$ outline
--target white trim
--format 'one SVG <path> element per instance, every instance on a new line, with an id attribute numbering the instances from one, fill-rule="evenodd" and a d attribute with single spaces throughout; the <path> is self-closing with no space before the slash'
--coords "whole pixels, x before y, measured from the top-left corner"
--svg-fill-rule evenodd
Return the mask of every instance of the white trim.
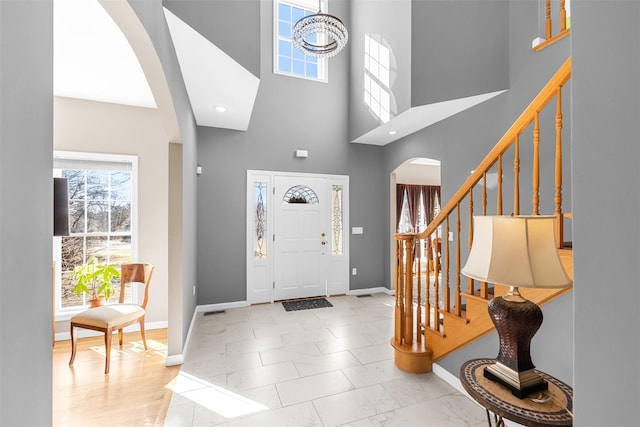
<path id="1" fill-rule="evenodd" d="M 137 155 L 117 154 L 113 154 L 90 152 L 55 150 L 53 152 L 53 159 L 65 159 L 92 162 L 126 163 L 131 165 L 131 234 L 131 262 L 136 262 L 138 259 L 138 244 L 139 240 L 138 229 L 138 211 L 139 207 L 138 196 L 139 172 Z M 61 301 L 61 287 L 59 279 L 61 278 L 61 263 L 56 262 L 55 281 L 56 281 L 54 303 L 55 321 L 62 321 L 69 320 L 71 316 L 88 308 L 85 306 L 79 307 L 75 310 L 66 311 L 57 307 L 58 301 Z M 58 248 L 61 241 L 55 241 L 53 252 L 56 259 L 60 256 Z M 137 301 L 138 297 L 137 288 L 134 287 L 132 295 L 133 301 Z"/>
<path id="2" fill-rule="evenodd" d="M 183 344 L 183 352 L 178 354 L 168 355 L 165 360 L 165 366 L 178 366 L 183 364 L 186 358 L 188 351 L 189 342 L 191 337 L 192 331 L 194 327 L 196 321 L 197 311 L 197 307 L 194 311 L 192 317 L 187 334 L 186 338 Z"/>
<path id="3" fill-rule="evenodd" d="M 460 380 L 454 375 L 439 365 L 433 362 L 432 367 L 432 372 L 437 376 L 446 382 L 458 391 L 475 402 L 475 401 L 466 391 L 462 386 Z"/>
<path id="4" fill-rule="evenodd" d="M 184 358 L 183 354 L 179 354 L 175 355 L 167 356 L 165 360 L 165 366 L 178 366 L 184 364 Z"/>
<path id="5" fill-rule="evenodd" d="M 202 313 L 212 311 L 218 311 L 235 308 L 251 306 L 247 301 L 235 301 L 237 302 L 219 303 L 213 304 L 199 305 L 195 308 L 197 313 Z"/>
<path id="6" fill-rule="evenodd" d="M 104 334 L 98 331 L 91 330 L 87 329 L 77 328 L 78 333 L 77 336 L 79 338 L 92 337 L 103 336 Z M 158 321 L 154 322 L 145 323 L 145 331 L 157 329 L 164 329 L 168 328 L 168 321 Z M 70 332 L 60 332 L 55 334 L 55 341 L 59 341 L 70 340 Z M 136 323 L 126 327 L 122 330 L 126 333 L 132 332 L 136 332 L 140 331 L 139 325 L 140 324 Z"/>
<path id="7" fill-rule="evenodd" d="M 350 290 L 345 294 L 354 296 L 370 294 L 379 293 L 385 293 L 388 295 L 395 295 L 395 290 L 391 290 L 385 287 L 373 287 L 375 288 L 370 288 Z"/>
<path id="8" fill-rule="evenodd" d="M 343 238 L 344 254 L 339 256 L 344 258 L 344 287 L 328 289 L 327 294 L 343 294 L 349 291 L 350 283 L 349 275 L 350 259 L 350 208 L 350 179 L 349 175 L 311 173 L 276 171 L 253 170 L 249 169 L 247 173 L 246 189 L 245 236 L 246 246 L 245 250 L 246 288 L 246 296 L 248 304 L 274 302 L 274 290 L 271 285 L 274 279 L 273 254 L 274 207 L 273 190 L 276 177 L 296 178 L 321 179 L 326 182 L 326 188 L 330 195 L 331 185 L 343 185 L 343 226 L 344 234 Z M 254 260 L 254 246 L 252 232 L 255 228 L 253 217 L 253 183 L 261 180 L 268 183 L 266 205 L 266 215 L 267 219 L 266 230 L 267 260 Z M 256 298 L 255 285 L 258 275 L 255 271 L 257 265 L 265 266 L 267 287 L 260 288 L 260 298 Z"/>

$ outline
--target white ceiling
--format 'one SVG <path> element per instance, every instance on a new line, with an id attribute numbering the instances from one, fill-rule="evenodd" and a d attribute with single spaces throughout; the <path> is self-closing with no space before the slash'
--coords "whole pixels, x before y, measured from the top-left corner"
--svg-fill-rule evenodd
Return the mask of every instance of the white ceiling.
<path id="1" fill-rule="evenodd" d="M 164 11 L 185 83 L 186 88 L 198 126 L 220 127 L 239 130 L 247 130 L 260 80 L 200 34 L 165 8 Z M 217 106 L 224 107 L 224 112 L 215 111 Z"/>
<path id="2" fill-rule="evenodd" d="M 145 107 L 156 108 L 156 103 L 135 53 L 118 27 L 97 0 L 54 0 L 54 95 L 75 98 Z"/>
<path id="3" fill-rule="evenodd" d="M 502 90 L 494 92 L 473 96 L 440 102 L 411 108 L 405 111 L 388 122 L 353 140 L 352 142 L 366 144 L 383 146 L 392 142 L 454 115 L 494 97 L 506 91 Z M 396 131 L 396 134 L 390 134 L 389 131 Z"/>
<path id="4" fill-rule="evenodd" d="M 133 50 L 121 30 L 97 0 L 54 0 L 54 96 L 60 96 L 152 108 L 156 108 L 156 103 L 142 68 Z M 165 13 L 197 125 L 243 130 L 247 129 L 259 84 L 259 80 L 218 48 L 166 9 Z M 227 112 L 221 113 L 215 110 L 215 106 L 224 106 Z"/>

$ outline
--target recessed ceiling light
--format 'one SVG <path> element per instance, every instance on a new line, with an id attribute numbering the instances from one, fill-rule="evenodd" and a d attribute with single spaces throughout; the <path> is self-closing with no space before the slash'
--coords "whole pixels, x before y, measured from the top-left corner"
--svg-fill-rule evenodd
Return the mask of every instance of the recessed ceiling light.
<path id="1" fill-rule="evenodd" d="M 391 135 L 395 135 L 397 134 L 397 130 L 391 130 L 387 132 L 389 133 L 387 134 Z"/>
<path id="2" fill-rule="evenodd" d="M 216 111 L 222 113 L 227 111 L 227 108 L 221 105 L 215 105 L 214 108 Z"/>

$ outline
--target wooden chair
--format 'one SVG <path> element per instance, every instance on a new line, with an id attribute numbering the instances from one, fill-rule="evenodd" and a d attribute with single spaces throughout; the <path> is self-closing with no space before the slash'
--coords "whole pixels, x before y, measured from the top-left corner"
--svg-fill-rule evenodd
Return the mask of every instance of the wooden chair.
<path id="1" fill-rule="evenodd" d="M 74 316 L 70 320 L 70 331 L 72 346 L 72 351 L 69 366 L 73 364 L 75 357 L 77 345 L 76 328 L 81 328 L 99 331 L 104 333 L 106 357 L 105 366 L 105 374 L 109 374 L 111 342 L 113 331 L 118 330 L 119 346 L 123 345 L 123 328 L 139 321 L 141 335 L 145 350 L 147 349 L 144 326 L 145 311 L 148 299 L 148 289 L 154 267 L 150 264 L 140 263 L 133 264 L 122 264 L 121 269 L 121 279 L 119 303 L 90 309 Z M 142 304 L 124 303 L 125 289 L 127 283 L 142 283 L 144 287 L 144 298 Z"/>

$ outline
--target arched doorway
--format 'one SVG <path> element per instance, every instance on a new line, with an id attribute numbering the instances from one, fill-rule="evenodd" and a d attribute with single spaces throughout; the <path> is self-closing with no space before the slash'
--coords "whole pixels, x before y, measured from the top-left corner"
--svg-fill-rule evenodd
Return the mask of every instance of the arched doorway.
<path id="1" fill-rule="evenodd" d="M 418 157 L 414 157 L 406 160 L 390 173 L 390 196 L 389 201 L 390 217 L 389 227 L 391 237 L 398 231 L 398 219 L 396 201 L 396 193 L 397 184 L 436 186 L 441 186 L 441 164 L 439 160 L 430 158 Z M 390 238 L 390 270 L 390 280 L 391 288 L 395 289 L 395 239 Z"/>

